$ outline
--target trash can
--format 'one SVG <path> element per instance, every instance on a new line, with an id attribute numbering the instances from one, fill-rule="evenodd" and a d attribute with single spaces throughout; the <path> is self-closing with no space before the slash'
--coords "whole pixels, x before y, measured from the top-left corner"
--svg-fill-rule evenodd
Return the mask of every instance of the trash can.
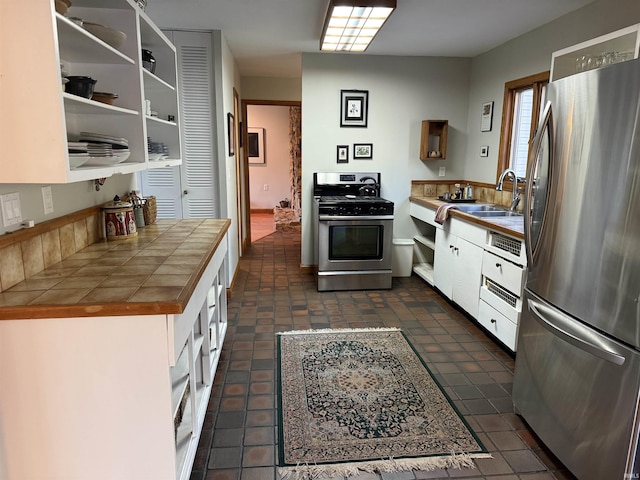
<path id="1" fill-rule="evenodd" d="M 413 264 L 413 251 L 414 241 L 411 239 L 393 239 L 392 270 L 392 277 L 407 277 L 411 276 Z"/>

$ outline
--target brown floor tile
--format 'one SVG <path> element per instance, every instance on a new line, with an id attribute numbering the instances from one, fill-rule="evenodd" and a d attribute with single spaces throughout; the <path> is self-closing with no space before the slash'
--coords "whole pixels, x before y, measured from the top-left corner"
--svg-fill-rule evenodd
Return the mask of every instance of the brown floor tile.
<path id="1" fill-rule="evenodd" d="M 298 329 L 323 328 L 397 327 L 403 330 L 469 424 L 495 458 L 474 460 L 478 469 L 456 469 L 378 474 L 364 473 L 349 480 L 451 479 L 460 478 L 470 480 L 575 480 L 547 450 L 521 419 L 513 413 L 511 394 L 514 364 L 513 357 L 438 293 L 417 277 L 394 278 L 391 291 L 317 292 L 314 275 L 300 273 L 300 233 L 274 232 L 252 243 L 252 247 L 240 260 L 228 306 L 229 325 L 208 408 L 207 428 L 203 430 L 191 480 L 279 480 L 277 472 L 277 363 L 276 332 Z"/>

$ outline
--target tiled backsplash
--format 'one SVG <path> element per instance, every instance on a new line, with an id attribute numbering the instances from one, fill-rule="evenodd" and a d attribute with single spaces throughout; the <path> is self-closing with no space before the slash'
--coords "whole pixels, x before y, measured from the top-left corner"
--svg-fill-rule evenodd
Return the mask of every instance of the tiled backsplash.
<path id="1" fill-rule="evenodd" d="M 0 292 L 5 291 L 20 282 L 37 274 L 46 268 L 61 261 L 89 245 L 98 241 L 101 237 L 100 219 L 102 214 L 100 207 L 92 207 L 71 214 L 38 224 L 32 228 L 20 230 L 0 237 Z"/>
<path id="2" fill-rule="evenodd" d="M 496 204 L 507 207 L 511 206 L 512 198 L 512 188 L 505 188 L 501 191 L 496 191 L 495 186 L 476 182 L 470 182 L 462 180 L 454 181 L 450 183 L 442 183 L 442 181 L 414 180 L 411 184 L 411 196 L 420 197 L 439 197 L 448 192 L 454 192 L 456 182 L 463 186 L 470 184 L 473 189 L 473 197 L 479 202 Z M 524 203 L 524 192 L 521 196 L 521 200 L 518 206 L 518 210 L 522 210 Z"/>

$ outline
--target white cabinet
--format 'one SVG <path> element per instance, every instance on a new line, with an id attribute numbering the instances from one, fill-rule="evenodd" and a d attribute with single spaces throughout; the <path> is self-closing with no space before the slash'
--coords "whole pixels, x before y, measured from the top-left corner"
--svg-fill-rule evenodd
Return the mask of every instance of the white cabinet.
<path id="1" fill-rule="evenodd" d="M 550 80 L 554 81 L 584 71 L 605 67 L 611 64 L 638 58 L 640 42 L 640 24 L 636 24 L 626 28 L 592 39 L 570 47 L 552 53 L 552 60 Z"/>
<path id="2" fill-rule="evenodd" d="M 119 173 L 130 173 L 153 167 L 179 164 L 181 157 L 175 48 L 140 9 L 131 0 L 75 0 L 66 14 L 123 31 L 127 37 L 120 49 L 115 49 L 55 11 L 52 1 L 28 2 L 5 2 L 0 20 L 0 42 L 3 46 L 3 60 L 0 66 L 1 111 L 0 142 L 3 146 L 3 164 L 0 183 L 67 183 L 106 177 Z M 128 159 L 119 164 L 72 167 L 69 162 L 67 140 L 75 141 L 83 130 L 127 139 L 131 153 Z M 119 94 L 112 106 L 63 92 L 60 77 L 61 64 L 69 75 L 87 75 L 97 80 L 94 90 Z M 167 144 L 171 159 L 156 163 L 149 162 L 147 138 Z M 158 52 L 158 75 L 145 74 L 141 61 L 141 48 L 152 47 Z M 159 115 L 158 119 L 147 118 L 144 107 L 145 98 L 153 98 Z M 173 115 L 174 121 L 167 121 L 168 115 Z M 26 23 L 15 19 L 29 19 Z"/>
<path id="3" fill-rule="evenodd" d="M 64 479 L 121 480 L 147 479 L 160 480 L 187 480 L 190 475 L 227 327 L 225 275 L 226 269 L 227 238 L 225 234 L 199 279 L 182 313 L 33 319 L 0 321 L 0 410 L 3 414 L 3 441 L 0 445 L 0 470 L 3 480 L 39 479 L 44 480 Z"/>
<path id="4" fill-rule="evenodd" d="M 475 319 L 478 315 L 478 301 L 481 282 L 482 248 L 444 229 L 439 229 L 436 233 L 436 244 L 434 270 L 434 284 L 442 293 L 461 307 Z"/>
<path id="5" fill-rule="evenodd" d="M 496 232 L 490 231 L 486 243 L 482 261 L 482 286 L 480 292 L 480 304 L 478 321 L 501 342 L 511 350 L 516 351 L 517 331 L 522 309 L 522 296 L 525 283 L 526 269 L 526 258 L 524 248 L 524 242 L 520 239 Z"/>

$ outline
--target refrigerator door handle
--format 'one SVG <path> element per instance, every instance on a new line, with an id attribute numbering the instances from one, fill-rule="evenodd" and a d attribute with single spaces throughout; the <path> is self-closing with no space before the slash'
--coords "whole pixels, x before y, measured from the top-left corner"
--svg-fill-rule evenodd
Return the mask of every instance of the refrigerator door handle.
<path id="1" fill-rule="evenodd" d="M 595 331 L 584 326 L 567 316 L 528 298 L 528 306 L 530 311 L 541 321 L 541 325 L 558 337 L 584 351 L 606 361 L 619 365 L 623 365 L 626 359 L 625 357 L 613 352 L 605 347 L 604 337 Z"/>

